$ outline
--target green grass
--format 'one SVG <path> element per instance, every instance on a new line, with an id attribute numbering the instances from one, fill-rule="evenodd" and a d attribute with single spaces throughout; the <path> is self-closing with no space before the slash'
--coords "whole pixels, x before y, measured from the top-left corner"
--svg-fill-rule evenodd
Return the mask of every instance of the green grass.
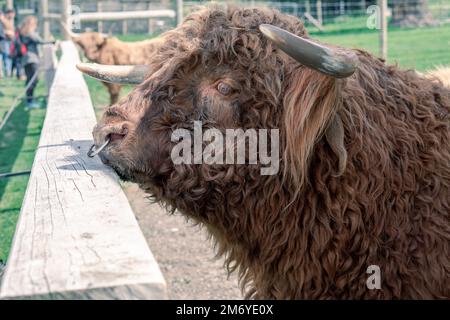
<path id="1" fill-rule="evenodd" d="M 0 132 L 0 173 L 23 171 L 31 169 L 34 157 L 36 147 L 37 147 L 45 115 L 45 109 L 41 109 L 26 111 L 22 102 L 15 110 L 4 128 Z M 28 181 L 28 176 L 19 176 L 6 179 L 0 179 L 0 260 L 6 261 L 12 239 L 15 229 L 15 225 L 18 217 Z M 22 92 L 24 87 L 24 81 L 20 81 L 13 79 L 1 79 L 0 96 L 0 118 L 2 118 L 13 102 L 14 98 Z M 37 96 L 47 94 L 42 80 L 40 81 L 34 95 Z M 46 101 L 40 101 L 43 105 Z"/>
<path id="2" fill-rule="evenodd" d="M 106 87 L 100 82 L 90 77 L 85 75 L 84 78 L 88 86 L 97 119 L 100 117 L 104 110 L 109 104 L 110 101 L 109 94 Z M 132 86 L 127 85 L 123 87 L 120 93 L 120 97 L 124 97 L 132 90 Z"/>
<path id="3" fill-rule="evenodd" d="M 426 27 L 414 29 L 389 28 L 388 33 L 388 63 L 392 64 L 397 63 L 400 67 L 410 69 L 416 69 L 420 71 L 426 71 L 440 65 L 450 65 L 450 24 L 434 27 Z M 366 20 L 357 18 L 350 21 L 326 26 L 324 32 L 317 32 L 315 28 L 311 28 L 311 36 L 327 43 L 335 44 L 350 48 L 361 48 L 376 55 L 379 55 L 379 34 L 378 30 L 371 30 L 365 27 Z"/>

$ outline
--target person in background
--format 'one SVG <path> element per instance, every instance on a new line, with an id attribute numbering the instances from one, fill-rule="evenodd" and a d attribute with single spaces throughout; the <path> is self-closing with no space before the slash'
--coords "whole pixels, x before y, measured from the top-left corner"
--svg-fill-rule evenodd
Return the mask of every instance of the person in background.
<path id="1" fill-rule="evenodd" d="M 15 11 L 12 9 L 7 9 L 4 14 L 0 14 L 0 24 L 2 25 L 3 33 L 4 37 L 0 44 L 1 46 L 1 52 L 3 60 L 3 64 L 4 74 L 7 78 L 11 76 L 12 68 L 12 58 L 10 54 L 11 44 L 14 39 L 15 29 L 14 25 Z"/>
<path id="2" fill-rule="evenodd" d="M 14 74 L 15 69 L 15 73 L 18 80 L 25 80 L 26 78 L 24 74 L 24 69 L 22 65 L 23 56 L 24 52 L 23 51 L 23 47 L 21 42 L 19 30 L 15 30 L 15 36 L 13 41 L 13 45 L 10 51 L 10 54 L 12 58 L 12 74 Z"/>
<path id="3" fill-rule="evenodd" d="M 6 36 L 4 32 L 3 24 L 0 21 L 0 79 L 3 78 L 3 55 L 2 44 L 3 42 L 6 38 Z M 4 15 L 3 14 L 2 10 L 1 12 L 0 10 L 0 16 Z"/>
<path id="4" fill-rule="evenodd" d="M 25 70 L 26 80 L 26 88 L 27 86 L 26 94 L 27 108 L 40 108 L 39 104 L 34 101 L 34 90 L 38 81 L 39 65 L 40 61 L 38 49 L 38 45 L 54 43 L 54 41 L 44 41 L 37 32 L 38 21 L 35 16 L 27 16 L 22 23 L 19 30 L 20 32 L 20 41 L 26 48 L 22 62 Z"/>

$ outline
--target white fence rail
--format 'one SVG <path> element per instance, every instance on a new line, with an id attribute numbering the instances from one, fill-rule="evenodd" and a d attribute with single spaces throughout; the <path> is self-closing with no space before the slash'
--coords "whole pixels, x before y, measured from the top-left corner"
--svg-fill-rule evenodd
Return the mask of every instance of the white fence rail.
<path id="1" fill-rule="evenodd" d="M 173 10 L 147 10 L 145 11 L 138 11 L 116 12 L 91 12 L 81 13 L 71 18 L 73 19 L 78 19 L 81 21 L 100 21 L 98 20 L 109 21 L 121 20 L 132 19 L 136 19 L 151 18 L 160 17 L 175 18 L 177 13 Z"/>
<path id="2" fill-rule="evenodd" d="M 0 293 L 1 299 L 166 299 L 165 281 L 137 223 L 133 213 L 113 171 L 102 164 L 98 158 L 88 158 L 86 154 L 92 142 L 91 131 L 96 122 L 87 86 L 75 65 L 80 59 L 73 43 L 65 41 L 61 44 L 62 54 L 50 93 L 47 113 L 22 208 Z"/>

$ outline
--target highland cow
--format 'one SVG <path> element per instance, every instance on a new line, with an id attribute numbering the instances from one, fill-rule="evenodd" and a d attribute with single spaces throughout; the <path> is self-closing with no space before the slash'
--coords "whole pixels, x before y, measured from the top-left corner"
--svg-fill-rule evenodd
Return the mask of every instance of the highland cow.
<path id="1" fill-rule="evenodd" d="M 92 62 L 109 65 L 136 65 L 148 63 L 154 52 L 159 41 L 158 39 L 147 40 L 135 42 L 125 42 L 109 35 L 91 31 L 78 34 L 70 31 L 71 38 L 83 52 L 86 58 Z M 110 97 L 110 105 L 117 103 L 122 85 L 114 83 L 102 82 L 107 87 Z"/>
<path id="2" fill-rule="evenodd" d="M 450 67 L 446 67 L 442 66 L 426 73 L 426 77 L 435 81 L 441 82 L 441 83 L 450 88 Z"/>
<path id="3" fill-rule="evenodd" d="M 362 50 L 350 50 L 324 44 L 309 38 L 301 20 L 270 9 L 206 8 L 187 17 L 183 24 L 161 36 L 162 44 L 146 65 L 138 68 L 129 67 L 118 76 L 115 72 L 121 68 L 81 64 L 78 69 L 102 80 L 140 83 L 129 95 L 107 109 L 93 133 L 96 146 L 107 145 L 99 154 L 104 163 L 112 167 L 123 179 L 133 181 L 157 200 L 206 227 L 215 241 L 219 255 L 225 255 L 228 272 L 238 271 L 241 285 L 248 298 L 288 299 L 338 299 L 450 298 L 450 91 L 437 81 L 431 81 L 412 71 L 402 70 Z M 181 127 L 192 131 L 194 121 L 202 121 L 204 128 L 280 129 L 280 171 L 274 175 L 260 175 L 259 165 L 201 164 L 173 164 L 170 154 L 174 144 L 170 139 L 172 131 Z M 379 267 L 381 289 L 375 289 L 367 284 L 373 264 Z"/>

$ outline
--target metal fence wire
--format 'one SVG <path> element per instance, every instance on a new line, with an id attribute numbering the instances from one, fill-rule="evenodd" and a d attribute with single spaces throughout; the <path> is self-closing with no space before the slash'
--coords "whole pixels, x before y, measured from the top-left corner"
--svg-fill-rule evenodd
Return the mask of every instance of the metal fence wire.
<path id="1" fill-rule="evenodd" d="M 348 24 L 347 28 L 359 28 L 362 21 L 370 15 L 373 7 L 379 4 L 379 0 L 334 0 L 264 1 L 239 0 L 235 1 L 213 1 L 219 5 L 235 4 L 248 7 L 255 6 L 266 6 L 278 9 L 282 12 L 296 16 L 305 20 L 306 25 L 321 25 L 326 30 L 327 25 L 338 23 Z M 391 26 L 408 27 L 418 27 L 450 23 L 450 0 L 387 0 L 389 21 Z M 88 29 L 103 32 L 111 32 L 115 34 L 149 34 L 156 35 L 176 26 L 176 19 L 168 18 L 151 18 L 145 19 L 114 21 L 82 22 L 81 31 Z M 98 1 L 84 0 L 73 0 L 72 4 L 80 12 L 95 12 L 99 11 L 110 12 L 168 9 L 176 10 L 177 0 L 102 0 Z M 15 1 L 19 12 L 19 20 L 24 16 L 30 14 L 39 14 L 40 4 L 39 0 L 30 0 L 26 1 Z M 208 1 L 194 1 L 184 1 L 183 14 L 187 15 L 201 5 L 212 3 Z M 48 0 L 49 14 L 61 14 L 61 0 Z M 59 34 L 60 30 L 58 23 L 51 23 L 51 34 Z"/>

